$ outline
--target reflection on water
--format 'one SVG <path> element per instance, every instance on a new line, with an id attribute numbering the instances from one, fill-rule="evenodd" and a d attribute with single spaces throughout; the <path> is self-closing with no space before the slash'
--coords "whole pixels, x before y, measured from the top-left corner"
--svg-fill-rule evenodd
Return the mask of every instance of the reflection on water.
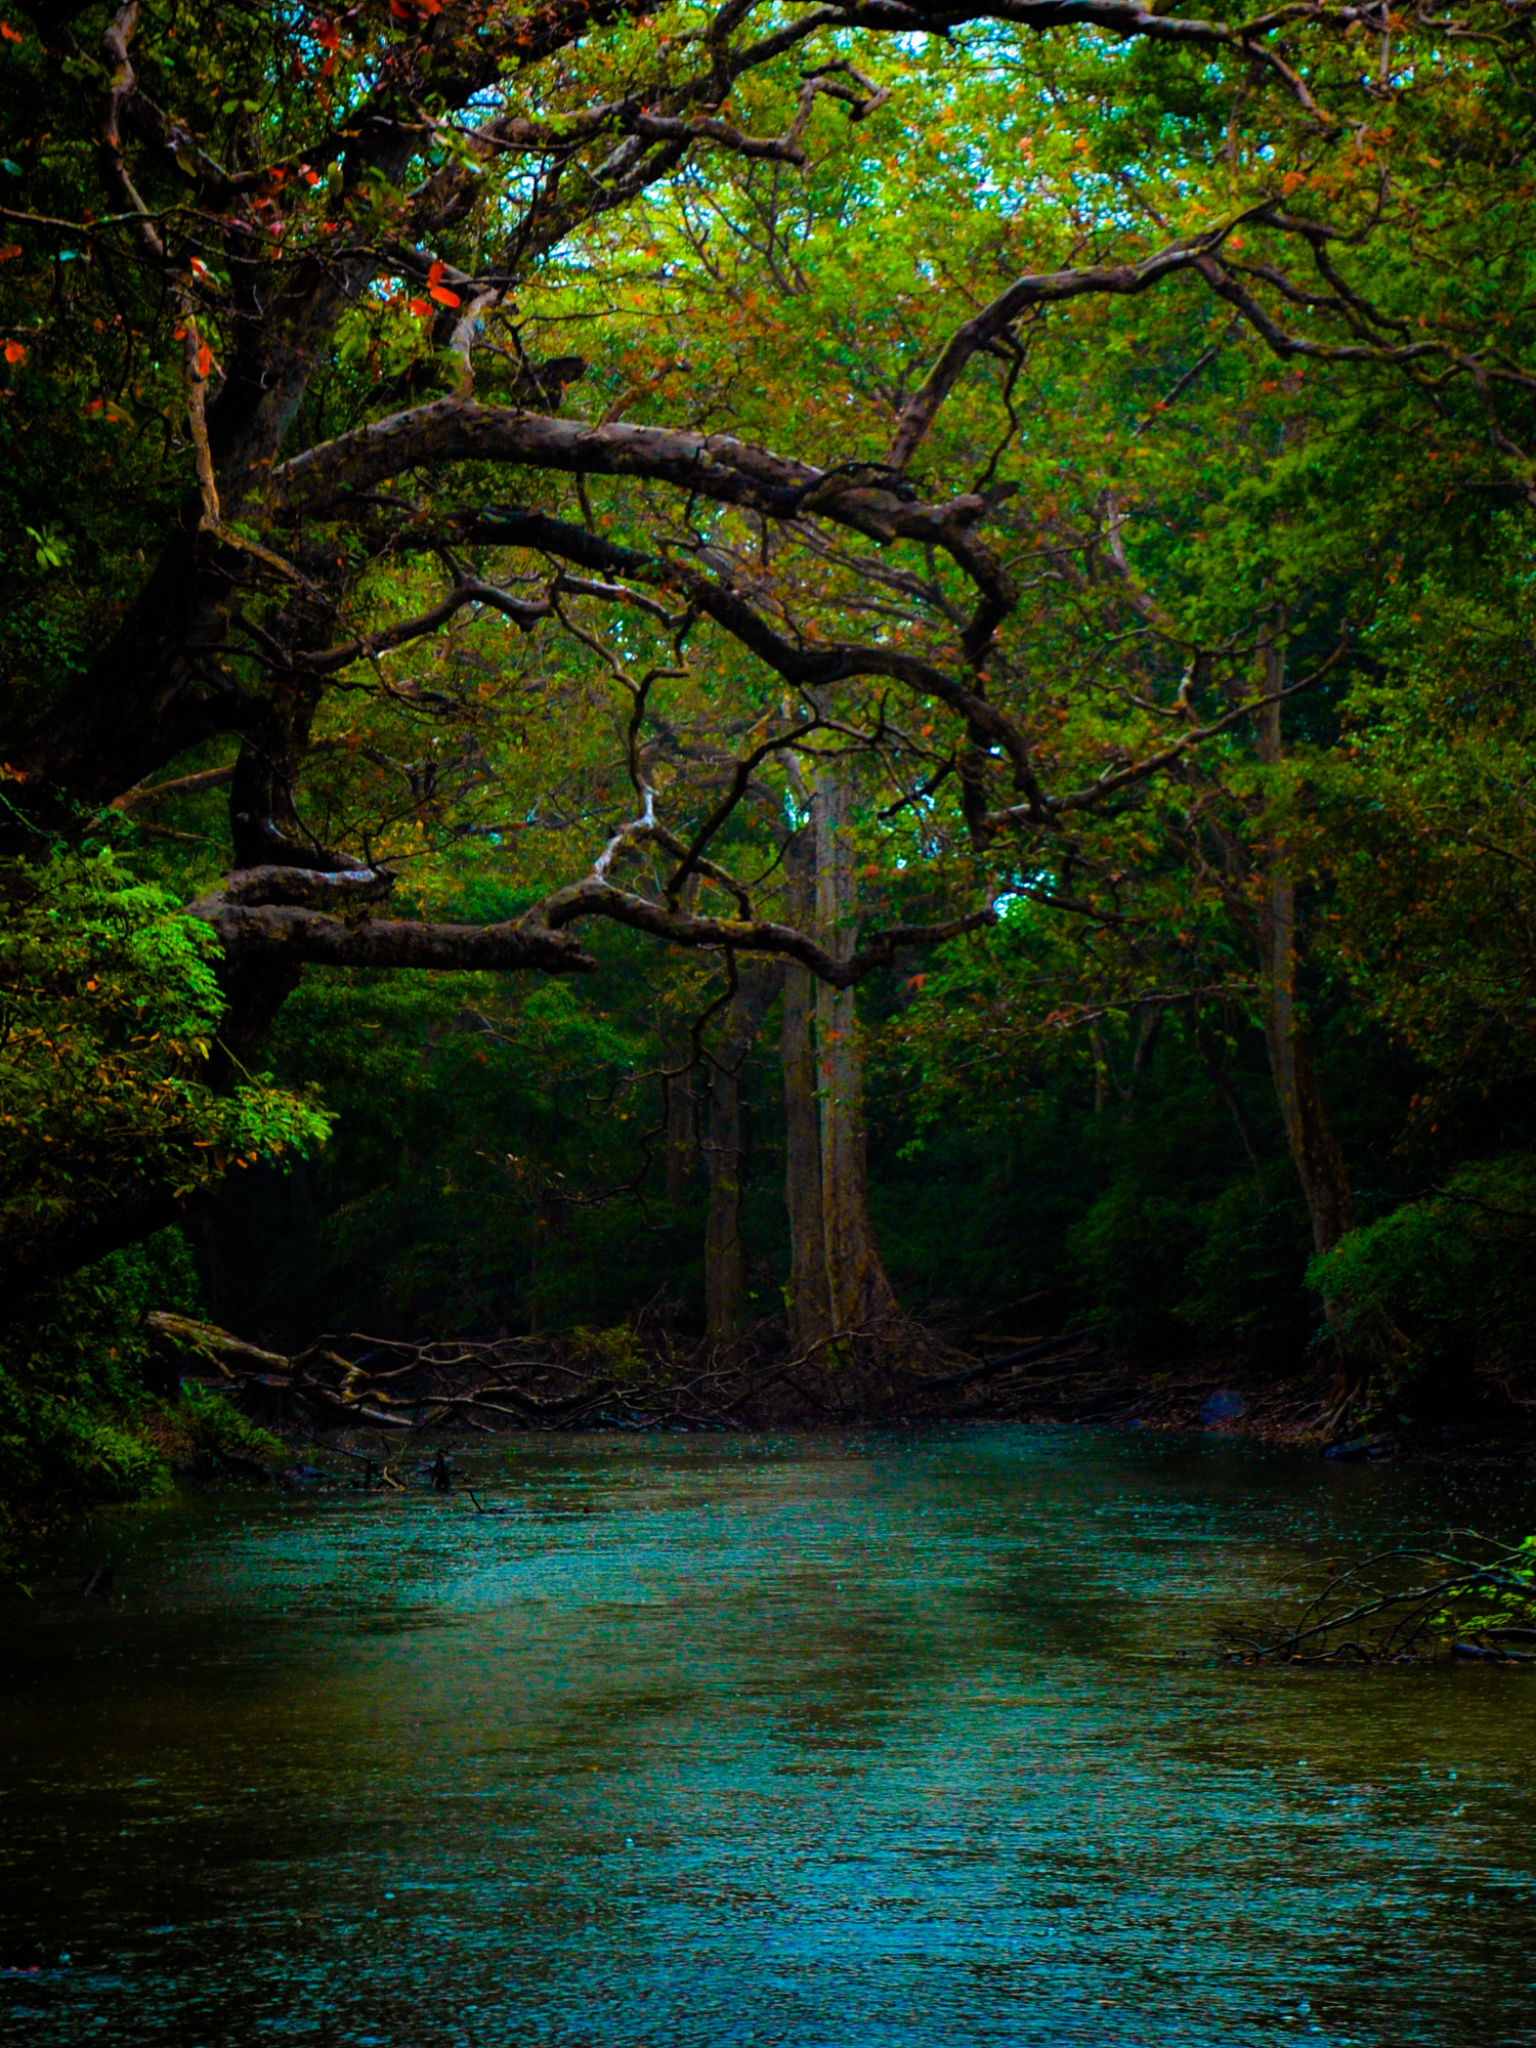
<path id="1" fill-rule="evenodd" d="M 6 1609 L 0 1800 L 1 1997 L 21 2043 L 394 2044 L 584 2048 L 932 2048 L 933 2043 L 1218 2048 L 1289 2042 L 1480 2048 L 1536 2043 L 1536 1675 L 1488 1670 L 1248 1673 L 1190 1655 L 1224 1618 L 1382 1533 L 1471 1521 L 1503 1530 L 1536 1526 L 1536 1489 L 1396 1470 L 1337 1470 L 1241 1446 L 1003 1428 L 841 1438 L 533 1440 L 478 1453 L 477 1492 L 499 1517 L 429 1493 L 192 1502 L 80 1536 L 34 1604 Z M 120 1591 L 110 1606 L 64 1590 L 105 1559 Z"/>

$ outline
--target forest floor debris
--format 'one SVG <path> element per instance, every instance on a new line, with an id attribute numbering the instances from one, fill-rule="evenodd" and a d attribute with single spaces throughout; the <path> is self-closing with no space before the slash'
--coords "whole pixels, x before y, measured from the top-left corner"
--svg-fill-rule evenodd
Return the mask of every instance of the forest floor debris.
<path id="1" fill-rule="evenodd" d="M 1357 1419 L 1354 1434 L 1331 1432 L 1326 1376 L 1317 1368 L 1282 1379 L 1194 1365 L 1155 1374 L 1109 1357 L 1089 1333 L 1071 1330 L 1012 1339 L 982 1356 L 915 1332 L 912 1325 L 845 1332 L 788 1358 L 768 1327 L 727 1346 L 678 1345 L 661 1332 L 575 1330 L 538 1336 L 429 1341 L 327 1332 L 290 1356 L 252 1345 L 211 1324 L 164 1313 L 146 1319 L 159 1342 L 204 1382 L 221 1387 L 257 1425 L 292 1441 L 319 1431 L 366 1429 L 405 1440 L 430 1432 L 708 1429 L 972 1421 L 1090 1424 L 1229 1437 L 1317 1449 L 1335 1461 L 1536 1462 L 1536 1389 L 1505 1376 L 1459 1390 L 1455 1419 L 1441 1417 L 1431 1404 Z"/>

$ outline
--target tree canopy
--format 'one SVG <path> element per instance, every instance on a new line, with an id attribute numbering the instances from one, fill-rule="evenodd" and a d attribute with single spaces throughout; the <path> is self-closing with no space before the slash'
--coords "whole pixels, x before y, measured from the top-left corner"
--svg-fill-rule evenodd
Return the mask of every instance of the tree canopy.
<path id="1" fill-rule="evenodd" d="M 1342 1017 L 1413 1070 L 1407 1122 L 1530 1073 L 1529 526 L 1536 458 L 1529 12 L 1513 0 L 1472 0 L 1446 14 L 1320 3 L 1165 13 L 1124 0 L 641 6 L 380 0 L 324 10 L 131 4 L 13 9 L 0 54 L 4 811 L 12 1061 L 40 1104 L 12 1173 L 41 1191 L 10 1249 L 37 1275 L 63 1273 L 178 1216 L 217 1160 L 298 1155 L 323 1133 L 303 1072 L 262 1080 L 257 1051 L 307 969 L 583 976 L 622 959 L 653 1013 L 589 1026 L 619 1065 L 675 1077 L 687 1004 L 728 1002 L 744 1060 L 779 985 L 737 1002 L 742 962 L 761 957 L 865 997 L 816 1012 L 822 1051 L 888 1026 L 873 1085 L 979 1130 L 1010 1126 L 1080 1051 L 1100 1103 L 1133 1094 L 1163 1035 L 1254 1147 L 1242 1048 L 1258 1045 L 1332 1327 L 1352 1316 L 1334 1248 L 1411 1188 L 1351 1159 L 1327 1075 Z M 32 1167 L 81 1065 L 130 1111 L 59 1190 Z M 109 1029 L 96 941 L 164 979 Z M 71 930 L 39 968 L 39 916 Z"/>

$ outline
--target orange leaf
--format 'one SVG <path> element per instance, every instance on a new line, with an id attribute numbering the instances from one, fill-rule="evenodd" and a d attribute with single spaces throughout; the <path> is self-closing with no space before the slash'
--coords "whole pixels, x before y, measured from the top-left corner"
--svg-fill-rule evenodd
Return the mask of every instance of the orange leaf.
<path id="1" fill-rule="evenodd" d="M 429 294 L 432 299 L 445 306 L 454 307 L 460 305 L 461 301 L 458 294 L 442 286 L 435 285 L 430 288 Z"/>
<path id="2" fill-rule="evenodd" d="M 409 311 L 418 318 L 430 315 L 432 309 L 427 300 L 419 298 L 412 298 L 409 302 Z"/>
<path id="3" fill-rule="evenodd" d="M 23 253 L 21 244 L 11 244 L 0 247 L 0 262 L 7 261 L 19 256 Z"/>
<path id="4" fill-rule="evenodd" d="M 19 43 L 23 41 L 23 36 L 6 22 L 0 22 L 0 38 Z"/>
<path id="5" fill-rule="evenodd" d="M 14 365 L 25 361 L 27 351 L 24 345 L 14 340 L 10 340 L 5 343 L 4 356 L 6 363 Z"/>
<path id="6" fill-rule="evenodd" d="M 197 360 L 197 374 L 200 379 L 206 379 L 209 374 L 213 360 L 212 348 L 204 342 L 199 348 Z"/>

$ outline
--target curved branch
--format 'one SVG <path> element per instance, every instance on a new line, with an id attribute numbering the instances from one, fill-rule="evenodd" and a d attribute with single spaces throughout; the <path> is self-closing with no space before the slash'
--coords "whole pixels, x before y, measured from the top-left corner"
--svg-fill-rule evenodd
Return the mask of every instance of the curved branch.
<path id="1" fill-rule="evenodd" d="M 1093 295 L 1137 296 L 1170 275 L 1195 267 L 1229 230 L 1224 228 L 1203 236 L 1193 243 L 1180 242 L 1137 263 L 1077 269 L 1020 277 L 952 335 L 924 384 L 903 409 L 888 457 L 892 470 L 902 471 L 929 430 L 936 415 L 972 357 L 1001 334 L 1030 307 Z"/>
<path id="2" fill-rule="evenodd" d="M 720 919 L 674 910 L 621 889 L 595 875 L 556 893 L 529 915 L 553 933 L 576 920 L 591 916 L 603 917 L 683 947 L 746 951 L 794 959 L 831 986 L 846 989 L 875 968 L 888 966 L 899 947 L 938 944 L 996 923 L 996 912 L 990 907 L 938 925 L 893 927 L 872 931 L 851 958 L 840 958 L 801 931 L 772 921 Z"/>
<path id="3" fill-rule="evenodd" d="M 694 495 L 783 521 L 799 515 L 814 496 L 816 513 L 880 540 L 909 539 L 951 547 L 988 508 L 985 498 L 968 494 L 937 506 L 914 502 L 908 487 L 827 472 L 724 435 L 616 422 L 595 425 L 447 397 L 366 425 L 302 453 L 272 472 L 272 500 L 280 515 L 293 517 L 329 508 L 410 468 L 487 461 L 567 474 L 622 476 L 669 483 Z"/>

